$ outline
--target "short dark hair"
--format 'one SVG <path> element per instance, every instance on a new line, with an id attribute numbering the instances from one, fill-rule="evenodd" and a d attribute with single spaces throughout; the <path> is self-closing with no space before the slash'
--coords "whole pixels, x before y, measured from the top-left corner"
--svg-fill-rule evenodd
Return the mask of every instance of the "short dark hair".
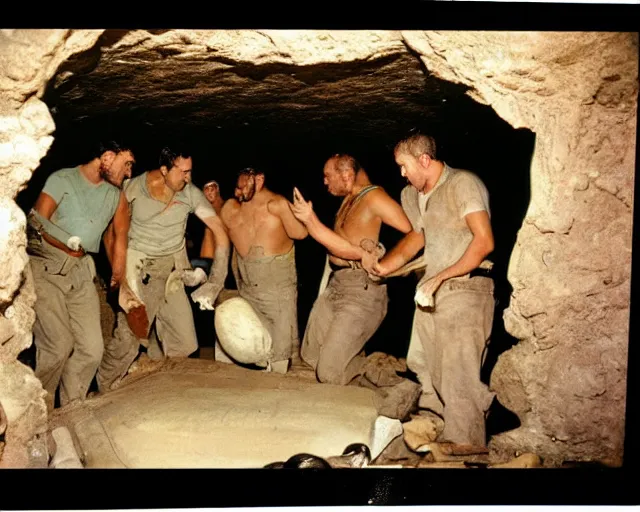
<path id="1" fill-rule="evenodd" d="M 436 142 L 434 138 L 416 129 L 412 129 L 408 135 L 397 143 L 394 149 L 394 153 L 407 153 L 418 159 L 422 154 L 426 154 L 433 159 L 437 159 L 436 152 Z"/>
<path id="2" fill-rule="evenodd" d="M 237 179 L 244 175 L 249 176 L 256 176 L 261 175 L 266 178 L 265 172 L 262 170 L 258 170 L 252 167 L 245 167 L 237 172 L 237 174 L 236 179 Z"/>
<path id="3" fill-rule="evenodd" d="M 130 151 L 133 155 L 133 151 L 130 145 L 126 144 L 121 141 L 109 140 L 98 142 L 91 156 L 93 158 L 100 158 L 106 151 L 111 151 L 117 154 L 124 151 Z"/>
<path id="4" fill-rule="evenodd" d="M 191 158 L 192 154 L 190 150 L 186 148 L 181 146 L 181 147 L 173 149 L 166 147 L 163 148 L 160 153 L 159 162 L 160 167 L 165 166 L 170 170 L 174 165 L 176 159 L 180 157 L 185 158 Z"/>

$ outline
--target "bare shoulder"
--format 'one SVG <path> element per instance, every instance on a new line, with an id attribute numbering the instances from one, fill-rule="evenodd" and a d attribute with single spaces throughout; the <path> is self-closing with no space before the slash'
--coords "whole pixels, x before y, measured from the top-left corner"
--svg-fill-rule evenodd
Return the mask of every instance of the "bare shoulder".
<path id="1" fill-rule="evenodd" d="M 270 197 L 267 200 L 267 208 L 270 213 L 277 215 L 281 213 L 283 208 L 288 205 L 288 201 L 282 194 L 272 193 Z"/>
<path id="2" fill-rule="evenodd" d="M 367 195 L 378 199 L 390 197 L 389 195 L 384 188 L 380 185 L 376 185 L 374 189 L 371 190 Z"/>
<path id="3" fill-rule="evenodd" d="M 366 194 L 363 199 L 371 206 L 387 203 L 390 201 L 396 202 L 386 191 L 382 186 L 378 186 Z"/>
<path id="4" fill-rule="evenodd" d="M 220 217 L 225 221 L 239 206 L 239 202 L 234 198 L 226 200 L 221 208 L 220 213 Z"/>

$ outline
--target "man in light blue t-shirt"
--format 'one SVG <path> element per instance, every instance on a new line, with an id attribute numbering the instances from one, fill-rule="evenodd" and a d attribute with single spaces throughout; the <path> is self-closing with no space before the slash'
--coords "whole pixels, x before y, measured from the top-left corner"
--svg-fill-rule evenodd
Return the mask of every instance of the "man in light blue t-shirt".
<path id="1" fill-rule="evenodd" d="M 130 149 L 111 141 L 99 145 L 90 161 L 75 167 L 61 169 L 51 174 L 28 217 L 28 250 L 37 296 L 35 307 L 36 319 L 33 327 L 36 356 L 35 373 L 48 393 L 48 408 L 53 409 L 56 390 L 60 384 L 60 404 L 64 405 L 73 400 L 85 398 L 102 357 L 104 345 L 101 329 L 99 300 L 94 281 L 96 270 L 91 253 L 98 253 L 102 236 L 108 230 L 110 243 L 105 243 L 112 268 L 111 288 L 117 288 L 124 276 L 129 218 L 128 204 L 121 189 L 124 179 L 130 176 L 135 157 Z"/>

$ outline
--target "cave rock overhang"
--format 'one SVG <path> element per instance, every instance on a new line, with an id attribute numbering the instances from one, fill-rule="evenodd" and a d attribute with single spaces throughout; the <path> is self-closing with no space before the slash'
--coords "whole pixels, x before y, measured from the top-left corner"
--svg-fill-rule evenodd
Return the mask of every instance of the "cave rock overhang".
<path id="1" fill-rule="evenodd" d="M 106 132 L 159 141 L 187 137 L 213 141 L 221 148 L 253 136 L 245 150 L 274 146 L 260 143 L 260 139 L 287 138 L 289 145 L 310 143 L 304 138 L 319 137 L 349 138 L 355 145 L 376 142 L 388 151 L 391 143 L 412 127 L 424 127 L 445 138 L 460 131 L 461 119 L 468 125 L 474 110 L 494 115 L 490 108 L 476 103 L 466 95 L 467 87 L 437 79 L 429 73 L 419 57 L 405 45 L 399 32 L 367 32 L 345 35 L 325 47 L 314 47 L 302 36 L 294 50 L 294 32 L 232 31 L 125 31 L 107 30 L 94 47 L 62 63 L 43 97 L 54 115 L 58 134 L 62 135 L 69 130 L 88 136 Z"/>

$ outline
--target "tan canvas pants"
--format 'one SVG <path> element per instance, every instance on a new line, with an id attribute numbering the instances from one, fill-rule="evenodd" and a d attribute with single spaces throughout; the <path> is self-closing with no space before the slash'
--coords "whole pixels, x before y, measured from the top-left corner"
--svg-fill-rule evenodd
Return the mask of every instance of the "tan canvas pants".
<path id="1" fill-rule="evenodd" d="M 407 360 L 408 367 L 416 373 L 423 389 L 419 404 L 421 408 L 430 409 L 443 416 L 445 424 L 442 439 L 457 443 L 484 446 L 486 442 L 484 414 L 495 396 L 480 379 L 480 372 L 484 350 L 491 332 L 494 311 L 493 280 L 485 277 L 475 277 L 470 279 L 446 281 L 435 294 L 435 311 L 429 312 L 416 308 Z"/>
<path id="2" fill-rule="evenodd" d="M 52 400 L 60 384 L 60 404 L 63 406 L 72 400 L 85 398 L 101 359 L 104 346 L 101 327 L 99 298 L 94 282 L 96 274 L 94 261 L 90 255 L 77 258 L 67 255 L 62 251 L 43 242 L 50 257 L 29 257 L 37 296 L 34 307 L 36 315 L 33 331 L 36 350 L 36 364 L 35 373 Z"/>
<path id="3" fill-rule="evenodd" d="M 272 345 L 271 361 L 278 361 L 290 359 L 293 351 L 298 350 L 299 342 L 297 316 L 297 274 L 295 262 L 295 245 L 288 253 L 281 255 L 264 257 L 253 259 L 244 259 L 236 253 L 238 294 L 251 305 L 265 327 L 271 335 Z"/>
<path id="4" fill-rule="evenodd" d="M 150 329 L 155 319 L 157 337 L 161 343 L 165 357 L 187 357 L 198 348 L 196 332 L 190 303 L 182 284 L 170 293 L 165 292 L 167 280 L 175 265 L 174 255 L 159 258 L 145 259 L 137 276 L 136 288 L 139 292 L 140 298 L 145 304 Z M 141 344 L 147 346 L 149 340 L 136 337 L 129 327 L 124 313 L 120 311 L 117 316 L 117 325 L 112 338 L 107 341 L 103 359 L 98 370 L 97 381 L 101 392 L 108 390 L 114 382 L 125 375 L 129 367 L 136 358 Z"/>
<path id="5" fill-rule="evenodd" d="M 380 285 L 370 281 L 365 270 L 348 268 L 333 272 L 326 287 L 312 307 L 302 345 L 301 358 L 316 370 L 317 379 L 322 382 L 345 385 L 360 373 L 365 358 L 359 354 L 383 321 L 387 311 L 388 298 L 386 285 Z"/>

